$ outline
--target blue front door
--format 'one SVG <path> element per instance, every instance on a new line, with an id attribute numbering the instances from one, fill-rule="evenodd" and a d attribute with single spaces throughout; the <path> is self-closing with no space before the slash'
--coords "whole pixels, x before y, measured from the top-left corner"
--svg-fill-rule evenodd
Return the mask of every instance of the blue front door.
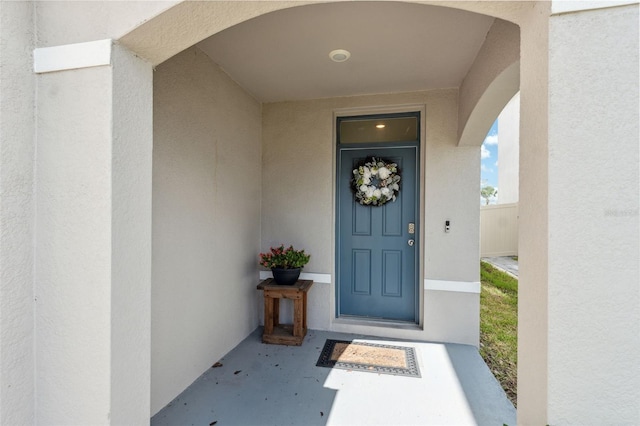
<path id="1" fill-rule="evenodd" d="M 338 316 L 353 316 L 377 319 L 417 322 L 418 258 L 418 181 L 417 146 L 387 147 L 343 148 L 339 149 L 338 162 L 337 244 Z M 396 200 L 380 206 L 365 206 L 356 201 L 350 185 L 354 169 L 362 161 L 370 161 L 372 157 L 383 158 L 398 164 L 401 178 L 400 189 Z"/>

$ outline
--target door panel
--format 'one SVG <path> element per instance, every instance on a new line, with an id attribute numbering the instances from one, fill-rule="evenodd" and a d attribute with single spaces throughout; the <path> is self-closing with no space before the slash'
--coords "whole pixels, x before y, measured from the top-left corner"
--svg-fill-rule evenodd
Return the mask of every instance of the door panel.
<path id="1" fill-rule="evenodd" d="M 342 315 L 416 322 L 417 318 L 417 299 L 418 280 L 417 243 L 410 247 L 408 239 L 416 239 L 418 232 L 409 235 L 408 223 L 416 223 L 417 214 L 418 186 L 417 147 L 341 149 L 339 153 L 338 200 L 338 241 L 337 248 L 338 274 L 338 314 Z M 398 163 L 401 179 L 399 193 L 395 202 L 389 202 L 382 206 L 363 206 L 356 201 L 350 186 L 352 171 L 359 162 L 375 156 Z"/>
<path id="2" fill-rule="evenodd" d="M 352 294 L 371 295 L 371 250 L 362 249 L 358 250 L 352 250 L 352 267 L 353 271 L 352 282 Z"/>
<path id="3" fill-rule="evenodd" d="M 398 202 L 391 202 L 393 203 L 388 203 L 383 206 L 384 210 L 382 212 L 382 226 L 383 224 L 382 235 L 385 236 L 402 236 L 402 217 L 403 219 L 402 210 L 402 204 Z"/>
<path id="4" fill-rule="evenodd" d="M 382 285 L 382 295 L 387 296 L 402 297 L 402 288 L 401 284 L 402 280 L 402 251 L 398 250 L 382 250 L 382 276 L 383 280 Z"/>

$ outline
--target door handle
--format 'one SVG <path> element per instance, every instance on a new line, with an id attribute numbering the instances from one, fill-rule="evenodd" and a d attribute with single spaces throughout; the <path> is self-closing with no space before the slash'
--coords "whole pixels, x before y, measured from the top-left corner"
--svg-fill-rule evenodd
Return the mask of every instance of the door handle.
<path id="1" fill-rule="evenodd" d="M 412 247 L 412 245 L 413 247 L 415 243 L 414 239 L 409 239 L 408 241 L 408 245 Z"/>

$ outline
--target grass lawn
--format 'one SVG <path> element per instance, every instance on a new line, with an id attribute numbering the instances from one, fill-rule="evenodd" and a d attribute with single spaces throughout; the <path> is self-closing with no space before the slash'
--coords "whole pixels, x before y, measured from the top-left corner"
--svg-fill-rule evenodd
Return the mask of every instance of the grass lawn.
<path id="1" fill-rule="evenodd" d="M 481 285 L 480 336 L 480 354 L 502 386 L 512 403 L 516 406 L 517 384 L 517 296 L 518 280 L 494 268 L 487 263 L 481 261 Z"/>

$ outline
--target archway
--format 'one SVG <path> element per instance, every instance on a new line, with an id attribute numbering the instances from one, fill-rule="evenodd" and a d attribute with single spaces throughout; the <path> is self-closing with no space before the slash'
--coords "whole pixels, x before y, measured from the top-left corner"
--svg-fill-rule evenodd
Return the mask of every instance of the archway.
<path id="1" fill-rule="evenodd" d="M 489 41 L 483 49 L 461 90 L 458 123 L 461 146 L 478 146 L 496 114 L 518 89 L 520 76 L 519 51 L 520 46 L 517 27 L 503 20 L 499 25 L 495 26 L 487 37 Z M 157 63 L 172 56 L 184 46 L 189 46 L 216 32 L 266 13 L 277 13 L 271 4 L 260 5 L 258 10 L 243 4 L 238 5 L 229 22 L 222 22 L 210 19 L 221 14 L 221 5 L 214 3 L 199 4 L 181 3 L 153 20 L 134 30 L 120 39 L 122 44 Z M 513 19 L 520 13 L 511 7 L 493 14 Z M 171 40 L 170 44 L 160 47 L 153 40 Z M 189 31 L 185 32 L 180 23 L 190 21 Z M 293 7 L 303 7 L 297 2 Z M 430 4 L 444 5 L 435 2 Z"/>
<path id="2" fill-rule="evenodd" d="M 271 4 L 249 5 L 240 3 L 231 7 L 232 13 L 227 5 L 221 5 L 214 2 L 206 3 L 185 2 L 179 4 L 120 38 L 119 42 L 156 64 L 213 34 L 237 24 L 261 15 L 290 7 L 305 7 L 299 3 L 284 6 Z M 505 22 L 501 28 L 497 28 L 494 35 L 496 46 L 487 46 L 484 57 L 479 58 L 475 74 L 470 75 L 460 93 L 459 124 L 460 146 L 479 146 L 487 129 L 493 120 L 493 112 L 497 113 L 518 89 L 520 73 L 518 55 L 514 56 L 502 55 L 503 62 L 488 71 L 486 65 L 505 51 L 505 38 L 519 48 L 518 38 L 501 37 L 505 31 L 510 31 L 509 24 Z M 469 8 L 475 12 L 489 12 L 494 16 L 508 17 L 516 22 L 523 12 L 510 5 L 502 10 L 498 10 L 476 6 Z M 159 39 L 171 41 L 161 46 L 154 41 Z M 443 2 L 429 2 L 429 4 L 452 6 Z M 183 27 L 185 22 L 189 22 L 188 31 Z M 229 15 L 228 20 L 222 20 L 223 15 Z"/>

